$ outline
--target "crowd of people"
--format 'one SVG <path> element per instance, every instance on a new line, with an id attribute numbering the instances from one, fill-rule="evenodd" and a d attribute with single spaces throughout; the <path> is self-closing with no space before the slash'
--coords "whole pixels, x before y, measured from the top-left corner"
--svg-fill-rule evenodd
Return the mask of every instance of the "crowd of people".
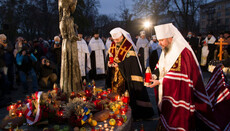
<path id="1" fill-rule="evenodd" d="M 32 41 L 28 41 L 21 37 L 17 38 L 14 44 L 7 44 L 7 36 L 1 33 L 0 38 L 0 68 L 2 88 L 1 89 L 2 94 L 9 93 L 11 89 L 14 89 L 14 79 L 16 79 L 17 84 L 21 84 L 24 88 L 24 92 L 27 93 L 28 91 L 27 76 L 30 75 L 32 79 L 33 91 L 40 89 L 45 88 L 60 80 L 61 54 L 61 36 L 55 36 L 53 40 L 43 40 L 43 38 L 35 39 Z M 83 79 L 93 79 L 100 78 L 100 76 L 104 77 L 106 73 L 107 67 L 108 55 L 109 57 L 108 51 L 110 47 L 113 40 L 112 37 L 105 38 L 105 37 L 100 38 L 99 33 L 96 31 L 92 37 L 86 36 L 84 38 L 82 33 L 78 33 L 79 40 L 77 41 L 78 45 L 78 54 L 80 68 Z M 218 36 L 214 36 L 212 32 L 207 33 L 207 36 L 200 34 L 195 34 L 189 31 L 185 38 L 193 50 L 197 57 L 198 61 L 203 69 L 207 69 L 208 62 L 214 59 L 218 59 L 218 46 L 214 44 L 221 38 L 223 38 L 225 42 L 230 43 L 230 34 L 226 31 Z M 141 31 L 139 36 L 138 34 L 133 40 L 138 52 L 138 55 L 143 73 L 148 66 L 153 71 L 160 57 L 161 53 L 161 47 L 158 43 L 156 35 L 150 37 L 146 37 L 145 31 Z M 228 59 L 230 52 L 230 46 L 224 46 L 224 56 L 223 54 L 224 59 Z"/>
<path id="2" fill-rule="evenodd" d="M 202 69 L 207 69 L 208 62 L 214 59 L 218 59 L 219 49 L 215 42 L 222 38 L 224 42 L 230 44 L 230 35 L 227 31 L 215 37 L 212 32 L 207 33 L 207 36 L 200 34 L 195 34 L 189 31 L 186 37 L 183 37 L 177 29 L 171 23 L 154 27 L 157 34 L 147 38 L 145 31 L 141 31 L 139 35 L 133 40 L 128 32 L 120 28 L 116 28 L 110 31 L 111 37 L 106 38 L 104 37 L 100 38 L 99 32 L 95 31 L 92 37 L 83 37 L 82 33 L 78 31 L 78 59 L 82 78 L 89 80 L 101 78 L 106 78 L 106 86 L 119 94 L 123 94 L 128 89 L 131 99 L 130 103 L 134 118 L 147 118 L 154 114 L 147 91 L 143 83 L 143 76 L 147 66 L 156 74 L 158 79 L 152 79 L 152 84 L 147 87 L 157 87 L 156 94 L 161 120 L 161 125 L 167 128 L 167 120 L 171 120 L 171 118 L 176 111 L 182 111 L 181 116 L 177 114 L 179 120 L 186 119 L 193 116 L 193 112 L 187 112 L 187 110 L 182 110 L 175 107 L 169 112 L 167 108 L 173 106 L 165 101 L 176 101 L 173 99 L 180 99 L 184 101 L 190 101 L 192 105 L 198 101 L 192 99 L 193 93 L 189 88 L 184 88 L 187 86 L 186 81 L 181 80 L 179 85 L 185 85 L 174 93 L 174 89 L 178 88 L 178 74 L 183 74 L 183 76 L 193 81 L 193 88 L 202 93 L 204 87 L 199 66 L 205 67 Z M 23 90 L 23 93 L 27 94 L 29 89 L 28 78 L 32 80 L 32 92 L 49 88 L 55 83 L 59 83 L 60 77 L 62 46 L 62 40 L 61 36 L 56 36 L 51 40 L 46 41 L 42 38 L 36 39 L 32 41 L 27 41 L 22 37 L 18 37 L 14 44 L 8 44 L 6 35 L 0 33 L 0 97 L 9 94 L 12 89 L 15 89 L 15 83 L 23 87 L 17 90 Z M 224 48 L 223 59 L 228 60 L 230 52 L 230 46 L 226 45 L 222 47 Z M 178 124 L 187 129 L 194 129 L 191 124 L 185 123 Z M 187 91 L 187 96 L 180 95 Z M 112 55 L 113 61 L 109 60 Z"/>

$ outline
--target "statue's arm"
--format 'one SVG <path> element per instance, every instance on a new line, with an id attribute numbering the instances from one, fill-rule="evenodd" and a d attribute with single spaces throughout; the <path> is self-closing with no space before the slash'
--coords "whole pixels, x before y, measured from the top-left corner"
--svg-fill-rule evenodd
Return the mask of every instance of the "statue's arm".
<path id="1" fill-rule="evenodd" d="M 60 0 L 58 2 L 58 3 L 59 17 L 59 23 L 62 19 L 63 15 L 62 2 L 61 4 Z"/>
<path id="2" fill-rule="evenodd" d="M 70 6 L 71 13 L 73 14 L 75 11 L 77 3 L 77 0 L 73 0 L 73 1 Z"/>

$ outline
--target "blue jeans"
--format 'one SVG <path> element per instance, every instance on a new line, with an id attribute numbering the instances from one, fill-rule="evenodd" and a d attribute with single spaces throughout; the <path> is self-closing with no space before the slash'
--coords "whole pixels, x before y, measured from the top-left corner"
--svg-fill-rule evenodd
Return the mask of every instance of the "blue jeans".
<path id="1" fill-rule="evenodd" d="M 33 91 L 37 91 L 38 90 L 38 86 L 37 77 L 35 72 L 34 69 L 30 69 L 32 70 L 28 71 L 28 75 L 31 75 L 32 79 Z M 22 85 L 24 88 L 24 90 L 28 90 L 27 78 L 27 74 L 25 72 L 21 71 L 19 71 L 20 78 Z"/>

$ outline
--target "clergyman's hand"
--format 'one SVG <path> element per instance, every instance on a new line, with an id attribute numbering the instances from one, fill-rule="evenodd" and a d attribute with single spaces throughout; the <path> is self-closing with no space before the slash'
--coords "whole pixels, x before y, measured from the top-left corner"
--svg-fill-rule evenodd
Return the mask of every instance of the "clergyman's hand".
<path id="1" fill-rule="evenodd" d="M 153 84 L 146 86 L 151 88 L 155 87 L 160 84 L 159 80 L 155 80 L 151 79 L 150 80 Z"/>
<path id="2" fill-rule="evenodd" d="M 108 62 L 108 67 L 112 67 L 112 63 L 111 65 L 109 61 Z"/>
<path id="3" fill-rule="evenodd" d="M 118 67 L 118 64 L 114 62 L 112 65 L 114 68 Z"/>

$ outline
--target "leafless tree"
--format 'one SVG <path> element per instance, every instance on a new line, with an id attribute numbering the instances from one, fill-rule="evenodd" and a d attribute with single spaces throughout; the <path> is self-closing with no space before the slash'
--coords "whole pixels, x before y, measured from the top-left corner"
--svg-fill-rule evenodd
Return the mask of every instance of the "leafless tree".
<path id="1" fill-rule="evenodd" d="M 151 20 L 154 25 L 158 23 L 159 18 L 162 14 L 166 14 L 169 7 L 169 4 L 170 0 L 135 0 L 134 8 L 133 9 L 135 13 L 135 14 L 137 17 L 141 17 L 146 16 L 144 17 L 149 17 L 149 16 L 153 18 Z"/>
<path id="2" fill-rule="evenodd" d="M 170 7 L 169 12 L 169 13 L 173 15 L 175 21 L 184 34 L 191 30 L 191 31 L 195 31 L 193 30 L 196 29 L 197 23 L 197 18 L 199 10 L 199 7 L 203 4 L 207 2 L 207 0 L 172 0 L 171 3 L 172 6 Z"/>

